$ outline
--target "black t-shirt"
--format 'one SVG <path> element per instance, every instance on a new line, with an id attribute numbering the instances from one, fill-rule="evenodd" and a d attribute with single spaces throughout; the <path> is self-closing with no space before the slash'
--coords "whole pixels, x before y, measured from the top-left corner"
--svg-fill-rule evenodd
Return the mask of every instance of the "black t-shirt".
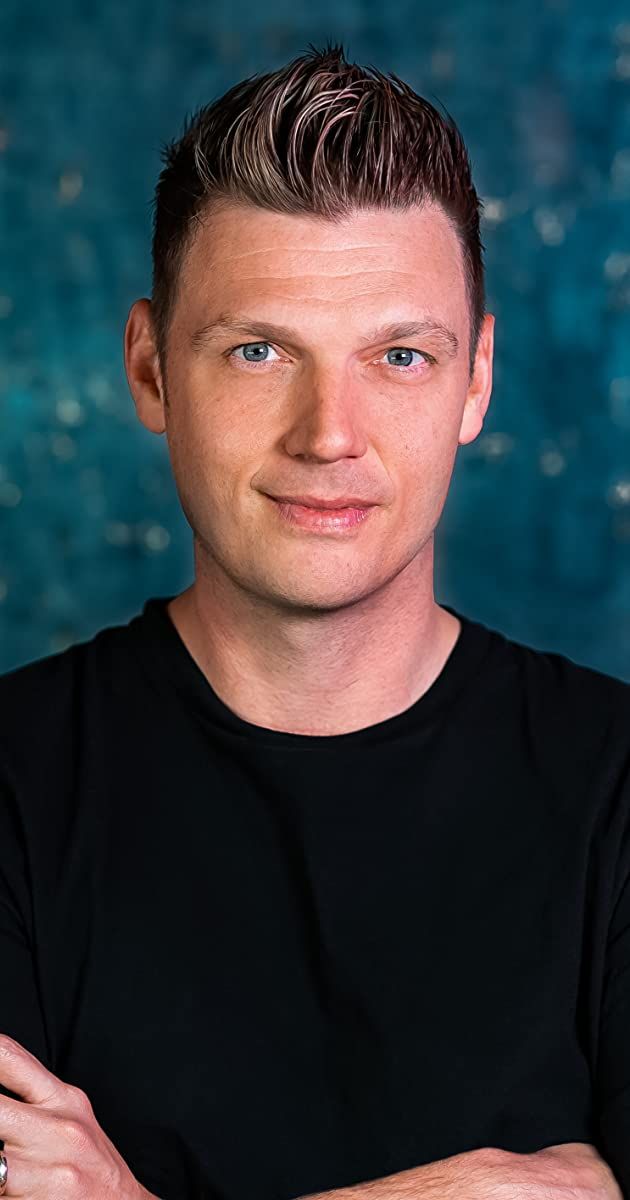
<path id="1" fill-rule="evenodd" d="M 270 730 L 239 718 L 220 700 L 189 653 L 158 596 L 127 624 L 104 629 L 84 642 L 0 676 L 0 1030 L 19 1040 L 59 1077 L 86 1090 L 101 1125 L 143 1185 L 166 1200 L 281 1200 L 348 1186 L 486 1146 L 526 1153 L 567 1141 L 592 1142 L 609 1163 L 630 1200 L 630 684 L 553 653 L 528 648 L 444 605 L 462 621 L 462 631 L 438 679 L 408 710 L 360 731 L 319 737 Z M 10 1174 L 11 1135 L 2 1128 Z"/>

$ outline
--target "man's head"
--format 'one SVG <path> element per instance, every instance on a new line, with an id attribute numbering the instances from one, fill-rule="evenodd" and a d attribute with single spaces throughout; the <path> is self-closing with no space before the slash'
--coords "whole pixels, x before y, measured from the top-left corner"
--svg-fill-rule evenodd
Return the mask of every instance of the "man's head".
<path id="1" fill-rule="evenodd" d="M 165 431 L 181 503 L 203 553 L 250 594 L 282 607 L 325 610 L 372 593 L 416 559 L 430 542 L 445 501 L 458 445 L 474 440 L 482 426 L 491 391 L 494 318 L 485 314 L 478 199 L 472 184 L 466 148 L 454 124 L 399 80 L 348 64 L 338 46 L 307 54 L 272 74 L 241 83 L 198 115 L 168 155 L 156 192 L 153 301 L 137 301 L 130 314 L 125 337 L 126 369 L 141 421 L 158 434 Z M 359 496 L 380 506 L 350 539 L 285 531 L 267 495 Z"/>
<path id="2" fill-rule="evenodd" d="M 183 136 L 163 148 L 165 166 L 158 181 L 154 205 L 152 316 L 164 376 L 170 319 L 177 302 L 184 261 L 198 233 L 199 219 L 222 201 L 252 205 L 274 212 L 339 220 L 357 208 L 406 209 L 431 199 L 442 206 L 459 243 L 470 320 L 468 352 L 471 374 L 485 309 L 484 271 L 479 226 L 482 204 L 473 185 L 467 151 L 457 127 L 395 75 L 349 63 L 340 45 L 328 45 L 324 50 L 307 52 L 277 71 L 243 80 L 186 122 Z"/>

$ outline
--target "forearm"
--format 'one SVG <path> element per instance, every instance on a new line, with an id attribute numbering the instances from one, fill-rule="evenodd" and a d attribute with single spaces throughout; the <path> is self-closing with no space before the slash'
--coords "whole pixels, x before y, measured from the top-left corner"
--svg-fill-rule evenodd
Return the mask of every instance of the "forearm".
<path id="1" fill-rule="evenodd" d="M 435 1161 L 378 1179 L 323 1193 L 311 1193 L 299 1200 L 389 1200 L 394 1197 L 403 1200 L 461 1200 L 462 1190 L 482 1164 L 489 1170 L 501 1152 L 491 1148 L 483 1148 Z"/>
<path id="2" fill-rule="evenodd" d="M 300 1200 L 432 1200 L 461 1200 L 462 1194 L 470 1200 L 484 1200 L 490 1194 L 500 1194 L 524 1200 L 549 1200 L 553 1197 L 571 1195 L 592 1200 L 625 1200 L 613 1173 L 594 1146 L 587 1143 L 565 1143 L 554 1145 L 530 1154 L 521 1154 L 496 1148 L 484 1148 L 462 1153 L 385 1177 L 324 1193 L 312 1194 Z"/>

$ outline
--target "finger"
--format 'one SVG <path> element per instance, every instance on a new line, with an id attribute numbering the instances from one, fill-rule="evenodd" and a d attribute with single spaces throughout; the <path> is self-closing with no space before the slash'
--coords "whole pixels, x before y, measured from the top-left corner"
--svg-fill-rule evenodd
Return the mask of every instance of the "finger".
<path id="1" fill-rule="evenodd" d="M 51 1104 L 67 1102 L 66 1085 L 43 1065 L 38 1059 L 19 1043 L 4 1033 L 0 1033 L 0 1082 L 31 1104 Z M 5 1103 L 14 1104 L 18 1102 L 3 1098 Z"/>
<path id="2" fill-rule="evenodd" d="M 13 1151 L 7 1158 L 6 1196 L 15 1197 L 26 1197 L 36 1195 L 35 1188 L 41 1181 L 41 1167 L 34 1163 L 29 1163 L 22 1159 L 17 1151 Z"/>
<path id="3" fill-rule="evenodd" d="M 69 1165 L 51 1160 L 44 1162 L 28 1161 L 15 1150 L 7 1159 L 8 1171 L 6 1197 L 22 1197 L 27 1200 L 68 1194 L 68 1184 L 72 1184 L 76 1176 L 76 1167 L 73 1171 Z"/>
<path id="4" fill-rule="evenodd" d="M 69 1115 L 64 1117 L 63 1110 L 39 1107 L 0 1096 L 0 1139 L 12 1152 L 15 1147 L 36 1155 L 60 1140 L 62 1127 L 70 1129 L 77 1120 Z"/>

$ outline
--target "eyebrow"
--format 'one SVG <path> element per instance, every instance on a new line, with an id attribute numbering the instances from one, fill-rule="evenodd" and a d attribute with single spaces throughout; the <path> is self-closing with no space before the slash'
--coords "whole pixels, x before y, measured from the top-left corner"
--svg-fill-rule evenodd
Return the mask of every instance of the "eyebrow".
<path id="1" fill-rule="evenodd" d="M 297 332 L 289 327 L 256 320 L 244 314 L 233 314 L 226 312 L 220 314 L 210 322 L 195 330 L 190 339 L 193 350 L 197 352 L 226 333 L 260 335 L 261 339 L 273 341 L 278 340 L 295 344 L 299 338 Z M 448 357 L 455 358 L 459 349 L 459 341 L 455 333 L 440 320 L 428 314 L 420 320 L 390 323 L 373 329 L 359 339 L 359 343 L 365 346 L 382 341 L 393 341 L 412 336 L 431 337 L 442 344 Z"/>

